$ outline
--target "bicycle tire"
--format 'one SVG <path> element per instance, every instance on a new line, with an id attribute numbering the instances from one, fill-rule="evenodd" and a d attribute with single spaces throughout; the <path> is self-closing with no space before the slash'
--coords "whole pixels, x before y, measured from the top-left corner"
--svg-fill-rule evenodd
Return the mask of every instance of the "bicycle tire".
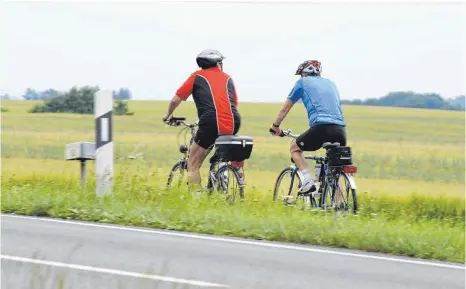
<path id="1" fill-rule="evenodd" d="M 223 193 L 221 188 L 218 187 L 223 184 L 220 180 L 221 175 L 226 172 L 228 171 L 232 171 L 235 181 L 235 182 L 238 186 L 238 191 L 240 199 L 243 200 L 244 198 L 244 187 L 242 183 L 242 179 L 238 171 L 228 164 L 229 165 L 222 166 L 215 174 L 215 178 L 216 182 L 215 186 L 217 187 L 217 192 L 222 193 Z M 233 194 L 233 199 L 236 199 L 236 193 Z"/>
<path id="2" fill-rule="evenodd" d="M 346 194 L 349 195 L 350 190 L 353 201 L 353 207 L 352 212 L 355 216 L 357 214 L 358 206 L 356 191 L 356 189 L 354 189 L 350 186 L 350 182 L 348 177 L 346 173 L 342 172 L 323 177 L 325 182 L 323 191 L 319 200 L 319 205 L 322 209 L 327 210 L 329 205 L 325 205 L 324 202 L 328 196 L 328 192 L 330 195 L 331 203 L 330 208 L 334 208 L 335 196 L 335 191 L 336 187 L 333 186 L 334 179 L 337 175 L 339 180 L 342 175 L 346 181 L 347 187 Z M 347 203 L 347 199 L 343 196 L 345 203 Z M 346 205 L 344 209 L 345 211 L 349 208 Z M 330 192 L 328 191 L 330 186 Z"/>
<path id="3" fill-rule="evenodd" d="M 273 201 L 276 202 L 278 198 L 278 190 L 282 181 L 287 174 L 288 174 L 292 175 L 295 170 L 295 169 L 291 167 L 287 167 L 280 172 L 276 180 L 275 184 L 273 197 Z M 288 193 L 288 197 L 291 193 L 292 194 L 291 190 L 292 184 L 295 184 L 294 183 L 295 179 L 298 180 L 298 187 L 302 186 L 302 181 L 299 176 L 298 174 L 294 174 L 291 180 L 292 182 L 289 189 Z"/>
<path id="4" fill-rule="evenodd" d="M 171 183 L 173 179 L 173 178 L 177 171 L 181 171 L 179 172 L 186 171 L 187 173 L 186 162 L 187 161 L 181 160 L 174 165 L 171 170 L 167 181 L 167 188 L 169 188 L 171 187 Z"/>
<path id="5" fill-rule="evenodd" d="M 351 195 L 353 200 L 352 214 L 356 215 L 357 214 L 358 206 L 356 191 L 356 189 L 354 189 L 351 187 L 349 178 L 347 174 L 347 173 L 342 172 L 344 173 L 340 173 L 340 177 L 343 176 L 345 180 L 347 185 L 347 189 L 346 194 L 348 195 L 350 191 L 351 191 Z M 345 203 L 348 203 L 347 199 L 346 198 Z M 348 207 L 346 207 L 345 210 L 348 210 Z"/>
<path id="6" fill-rule="evenodd" d="M 328 195 L 328 190 L 330 185 L 329 182 L 329 176 L 325 175 L 323 176 L 321 183 L 321 191 L 319 199 L 319 207 L 324 210 L 327 210 L 328 208 L 328 204 L 324 203 L 325 202 Z M 331 199 L 332 198 L 332 194 L 330 194 Z M 332 193 L 331 190 L 330 193 Z"/>
<path id="7" fill-rule="evenodd" d="M 299 189 L 302 185 L 303 181 L 300 176 L 300 175 L 296 173 L 296 168 L 291 167 L 287 167 L 281 171 L 275 183 L 273 199 L 274 202 L 276 202 L 278 198 L 278 190 L 280 186 L 281 182 L 287 174 L 294 174 L 291 180 L 293 180 L 292 181 L 288 190 L 288 196 L 292 195 L 294 193 L 296 194 L 296 198 L 295 196 L 294 198 L 297 204 L 298 197 L 303 197 L 303 195 L 298 195 L 297 189 L 293 191 L 293 185 L 296 179 L 298 182 L 298 187 Z M 313 207 L 314 207 L 318 206 L 315 200 L 312 196 L 308 196 L 310 197 L 310 201 Z M 287 202 L 285 203 L 284 201 L 285 205 L 291 205 L 292 203 Z"/>

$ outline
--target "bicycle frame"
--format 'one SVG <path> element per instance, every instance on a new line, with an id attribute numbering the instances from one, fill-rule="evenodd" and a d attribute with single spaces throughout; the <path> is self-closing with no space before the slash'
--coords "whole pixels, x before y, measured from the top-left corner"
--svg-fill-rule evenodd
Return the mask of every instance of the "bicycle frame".
<path id="1" fill-rule="evenodd" d="M 188 161 L 192 144 L 194 140 L 196 133 L 195 129 L 198 125 L 198 121 L 191 124 L 186 123 L 184 118 L 173 118 L 166 123 L 170 126 L 178 126 L 182 125 L 186 127 L 182 129 L 182 132 L 185 128 L 190 130 L 191 136 L 189 143 L 189 147 L 186 147 L 186 144 L 180 145 L 179 150 L 185 155 L 178 162 L 182 164 L 183 168 L 187 170 Z M 214 188 L 217 181 L 216 176 L 217 167 L 220 163 L 218 158 L 214 150 L 214 155 L 209 159 L 210 167 L 209 165 L 208 182 L 207 189 L 211 189 Z M 213 145 L 206 151 L 206 158 L 212 151 L 214 147 Z M 240 184 L 244 186 L 244 181 L 241 177 Z"/>

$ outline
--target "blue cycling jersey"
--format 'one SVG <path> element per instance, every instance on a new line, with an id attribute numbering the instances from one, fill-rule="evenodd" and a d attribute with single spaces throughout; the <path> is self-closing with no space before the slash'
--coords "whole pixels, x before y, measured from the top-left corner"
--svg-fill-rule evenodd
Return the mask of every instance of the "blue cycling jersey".
<path id="1" fill-rule="evenodd" d="M 341 104 L 338 91 L 333 82 L 325 78 L 313 76 L 299 78 L 288 97 L 294 104 L 300 99 L 301 99 L 307 111 L 310 128 L 311 127 L 322 124 L 334 124 L 346 126 L 342 113 Z"/>

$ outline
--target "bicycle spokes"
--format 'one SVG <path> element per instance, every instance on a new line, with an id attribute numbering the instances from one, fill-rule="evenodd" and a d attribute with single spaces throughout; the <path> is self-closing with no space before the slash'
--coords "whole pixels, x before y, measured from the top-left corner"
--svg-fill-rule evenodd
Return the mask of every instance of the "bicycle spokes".
<path id="1" fill-rule="evenodd" d="M 230 171 L 228 170 L 220 174 L 219 175 L 217 181 L 218 185 L 220 186 L 223 193 L 228 193 L 229 191 L 230 186 L 229 181 L 230 177 L 229 176 Z"/>
<path id="2" fill-rule="evenodd" d="M 354 207 L 353 206 L 354 203 L 352 190 L 349 181 L 345 176 L 344 174 L 340 174 L 338 179 L 337 186 L 335 191 L 335 195 L 338 196 L 335 201 L 336 207 L 337 209 L 342 210 L 349 211 L 353 211 Z"/>
<path id="3" fill-rule="evenodd" d="M 240 184 L 241 178 L 237 169 L 235 169 L 229 166 L 226 166 L 221 168 L 218 172 L 216 176 L 216 185 L 218 192 L 225 195 L 228 200 L 235 200 L 238 194 L 240 198 L 243 198 L 243 188 Z"/>

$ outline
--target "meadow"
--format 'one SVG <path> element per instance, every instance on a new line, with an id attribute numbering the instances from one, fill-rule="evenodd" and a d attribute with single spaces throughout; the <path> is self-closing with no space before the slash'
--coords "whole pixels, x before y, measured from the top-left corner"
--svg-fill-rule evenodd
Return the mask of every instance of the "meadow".
<path id="1" fill-rule="evenodd" d="M 360 211 L 358 216 L 337 217 L 316 211 L 303 211 L 272 202 L 272 191 L 275 180 L 281 170 L 290 164 L 289 149 L 290 139 L 273 137 L 268 134 L 268 129 L 280 108 L 280 104 L 256 103 L 241 103 L 242 125 L 240 133 L 254 137 L 254 147 L 251 158 L 245 163 L 246 188 L 244 202 L 232 205 L 225 203 L 220 197 L 193 196 L 184 190 L 166 191 L 164 186 L 170 169 L 181 155 L 177 148 L 184 138 L 178 138 L 179 128 L 167 127 L 160 121 L 167 108 L 167 101 L 129 101 L 129 109 L 135 112 L 135 116 L 114 116 L 115 165 L 115 194 L 100 199 L 94 196 L 93 163 L 88 163 L 88 182 L 84 191 L 79 186 L 79 162 L 64 161 L 64 144 L 79 141 L 94 141 L 94 120 L 92 115 L 52 114 L 32 114 L 26 112 L 37 102 L 29 101 L 2 101 L 2 107 L 9 110 L 2 113 L 2 206 L 2 212 L 56 217 L 193 231 L 206 233 L 342 247 L 459 262 L 464 262 L 464 247 L 465 206 L 464 197 L 465 171 L 465 112 L 354 106 L 343 106 L 347 127 L 348 145 L 352 147 L 354 160 L 359 172 L 355 175 Z M 291 128 L 297 134 L 308 127 L 304 108 L 297 104 L 283 123 L 282 128 Z M 190 122 L 197 120 L 193 102 L 186 102 L 177 109 L 175 116 L 186 116 Z M 324 154 L 322 149 L 314 154 Z"/>

